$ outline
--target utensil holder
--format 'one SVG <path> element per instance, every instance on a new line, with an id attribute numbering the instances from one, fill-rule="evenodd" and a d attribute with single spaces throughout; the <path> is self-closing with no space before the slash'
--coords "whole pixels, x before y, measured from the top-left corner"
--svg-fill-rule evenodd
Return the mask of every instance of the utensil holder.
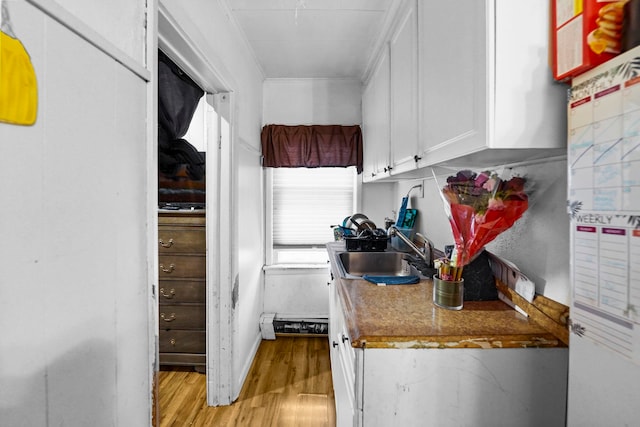
<path id="1" fill-rule="evenodd" d="M 452 310 L 460 310 L 463 308 L 464 292 L 464 279 L 457 281 L 451 281 L 441 280 L 436 273 L 433 277 L 433 303 L 439 307 Z"/>

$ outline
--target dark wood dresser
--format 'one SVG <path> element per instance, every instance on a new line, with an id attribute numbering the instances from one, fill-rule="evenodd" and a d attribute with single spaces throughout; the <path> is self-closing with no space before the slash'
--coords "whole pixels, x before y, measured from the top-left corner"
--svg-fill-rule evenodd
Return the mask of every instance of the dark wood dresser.
<path id="1" fill-rule="evenodd" d="M 195 211 L 186 210 L 174 211 L 161 211 L 159 213 L 159 351 L 160 365 L 172 365 L 193 366 L 201 372 L 206 365 L 206 248 L 205 215 L 203 210 Z"/>

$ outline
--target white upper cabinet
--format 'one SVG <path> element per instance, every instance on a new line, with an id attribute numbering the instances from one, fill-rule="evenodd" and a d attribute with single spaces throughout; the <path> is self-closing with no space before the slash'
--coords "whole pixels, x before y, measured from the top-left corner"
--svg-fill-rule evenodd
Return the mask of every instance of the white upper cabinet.
<path id="1" fill-rule="evenodd" d="M 511 0 L 461 0 L 453 2 L 419 2 L 420 132 L 421 149 L 419 167 L 455 160 L 476 165 L 493 165 L 564 154 L 566 147 L 566 85 L 554 82 L 548 63 L 549 2 L 515 2 Z"/>
<path id="2" fill-rule="evenodd" d="M 389 86 L 389 160 L 391 180 L 426 173 L 420 168 L 445 163 L 477 167 L 504 164 L 566 154 L 566 85 L 554 81 L 548 63 L 549 2 L 518 2 L 511 0 L 461 0 L 440 2 L 405 0 L 399 10 L 394 29 L 389 37 L 390 70 L 388 84 L 379 76 L 369 80 L 364 94 L 372 90 L 372 84 Z M 362 122 L 366 130 L 373 118 L 365 114 Z M 363 96 L 363 111 L 367 110 L 370 98 Z M 369 135 L 365 134 L 365 160 Z M 390 175 L 377 175 L 374 179 L 386 178 Z"/>
<path id="3" fill-rule="evenodd" d="M 415 157 L 418 152 L 418 26 L 416 0 L 406 2 L 400 13 L 398 25 L 392 36 L 389 44 L 390 56 L 390 91 L 391 174 L 395 174 L 416 168 Z"/>
<path id="4" fill-rule="evenodd" d="M 369 83 L 364 89 L 362 99 L 363 129 L 363 181 L 368 182 L 389 176 L 390 131 L 389 125 L 390 121 L 389 116 L 390 103 L 389 98 L 390 93 L 389 74 L 390 76 L 388 45 L 386 45 L 373 71 Z"/>
<path id="5" fill-rule="evenodd" d="M 451 2 L 422 2 L 419 7 L 420 23 L 420 116 L 421 120 L 420 135 L 422 154 L 420 163 L 436 162 L 456 157 L 467 150 L 471 140 L 482 144 L 486 131 L 486 124 L 483 118 L 487 93 L 485 57 L 486 47 L 485 24 L 486 18 L 484 2 L 476 0 L 462 0 Z"/>

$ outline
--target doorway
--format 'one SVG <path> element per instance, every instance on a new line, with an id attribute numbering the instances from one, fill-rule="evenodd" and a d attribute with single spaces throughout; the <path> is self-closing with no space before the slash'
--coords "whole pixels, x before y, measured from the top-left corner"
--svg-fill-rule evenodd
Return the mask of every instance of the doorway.
<path id="1" fill-rule="evenodd" d="M 207 270 L 206 219 L 206 180 L 207 122 L 209 117 L 204 90 L 167 55 L 159 49 L 158 54 L 158 139 L 158 259 L 159 364 L 162 370 L 171 367 L 191 367 L 201 373 L 206 373 L 206 274 Z"/>
<path id="2" fill-rule="evenodd" d="M 205 370 L 207 385 L 207 403 L 210 406 L 231 404 L 232 360 L 233 343 L 231 329 L 231 265 L 232 253 L 230 233 L 232 220 L 231 199 L 233 120 L 234 104 L 231 89 L 193 43 L 185 37 L 185 33 L 175 22 L 160 4 L 158 10 L 158 47 L 167 55 L 204 90 L 202 120 L 206 144 L 205 155 L 206 171 L 205 177 L 206 199 L 205 220 L 206 246 L 205 250 L 206 292 L 206 355 Z M 158 364 L 158 352 L 150 357 Z"/>

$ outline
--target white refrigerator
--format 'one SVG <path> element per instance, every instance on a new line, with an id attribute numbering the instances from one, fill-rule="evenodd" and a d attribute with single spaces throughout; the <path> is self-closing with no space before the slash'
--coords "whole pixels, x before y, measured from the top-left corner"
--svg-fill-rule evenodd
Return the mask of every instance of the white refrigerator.
<path id="1" fill-rule="evenodd" d="M 571 217 L 571 277 L 572 287 L 567 426 L 640 426 L 640 83 L 640 46 L 623 54 L 573 79 L 568 101 L 568 210 Z"/>

